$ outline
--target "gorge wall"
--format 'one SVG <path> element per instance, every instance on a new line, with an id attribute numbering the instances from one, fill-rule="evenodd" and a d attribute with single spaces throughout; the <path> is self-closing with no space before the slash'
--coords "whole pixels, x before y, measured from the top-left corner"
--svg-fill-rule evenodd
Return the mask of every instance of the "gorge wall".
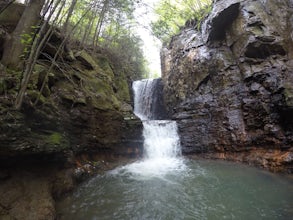
<path id="1" fill-rule="evenodd" d="M 136 158 L 142 154 L 142 122 L 133 114 L 131 92 L 131 82 L 141 76 L 129 73 L 130 67 L 117 65 L 117 59 L 113 61 L 100 47 L 97 52 L 90 49 L 81 49 L 75 41 L 72 45 L 66 45 L 59 55 L 54 66 L 48 57 L 53 57 L 65 37 L 56 29 L 42 51 L 34 68 L 21 109 L 17 111 L 14 107 L 15 98 L 19 88 L 22 71 L 9 69 L 0 64 L 0 207 L 0 219 L 57 219 L 53 200 L 71 191 L 78 182 L 96 173 L 101 172 L 115 166 L 126 158 Z M 0 58 L 3 51 L 4 42 L 13 31 L 24 9 L 22 4 L 14 4 L 0 15 Z"/>
<path id="2" fill-rule="evenodd" d="M 21 156 L 51 156 L 55 154 L 59 156 L 66 154 L 71 151 L 75 154 L 86 152 L 107 153 L 121 155 L 137 155 L 140 147 L 142 127 L 141 122 L 134 116 L 132 107 L 131 88 L 132 81 L 141 77 L 126 71 L 127 67 L 122 67 L 109 58 L 106 51 L 101 48 L 96 51 L 89 49 L 81 49 L 77 42 L 66 45 L 59 55 L 56 62 L 53 66 L 49 57 L 53 57 L 64 39 L 63 35 L 56 29 L 42 51 L 35 66 L 27 89 L 22 107 L 19 111 L 14 109 L 14 102 L 19 88 L 22 70 L 12 70 L 1 65 L 0 72 L 0 156 L 3 160 Z M 3 51 L 3 45 L 5 41 L 13 31 L 24 9 L 23 4 L 13 4 L 0 15 L 0 57 Z M 14 15 L 12 11 L 18 11 Z"/>
<path id="3" fill-rule="evenodd" d="M 219 0 L 214 2 L 214 6 L 210 14 L 203 22 L 199 31 L 194 27 L 185 27 L 178 36 L 173 37 L 168 47 L 162 49 L 162 76 L 164 84 L 164 97 L 170 117 L 178 122 L 179 131 L 184 154 L 200 154 L 205 157 L 226 159 L 246 162 L 267 168 L 274 171 L 280 171 L 293 172 L 293 14 L 293 0 Z"/>

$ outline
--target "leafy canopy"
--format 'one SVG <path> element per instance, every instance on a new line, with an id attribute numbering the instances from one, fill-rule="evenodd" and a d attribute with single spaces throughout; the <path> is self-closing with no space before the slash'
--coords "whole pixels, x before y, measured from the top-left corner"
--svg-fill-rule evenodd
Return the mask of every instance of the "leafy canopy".
<path id="1" fill-rule="evenodd" d="M 163 42 L 166 43 L 170 40 L 170 38 L 178 33 L 181 27 L 185 25 L 187 21 L 194 21 L 191 23 L 195 23 L 196 28 L 199 28 L 201 22 L 206 15 L 210 12 L 211 8 L 212 0 L 161 0 L 155 8 L 155 12 L 157 16 L 157 19 L 151 23 L 151 27 L 154 35 Z"/>
<path id="2" fill-rule="evenodd" d="M 54 13 L 50 22 L 53 26 L 57 26 L 62 34 L 73 48 L 93 50 L 94 52 L 101 51 L 110 55 L 116 59 L 125 66 L 132 66 L 131 72 L 138 71 L 131 77 L 138 78 L 145 74 L 146 69 L 145 65 L 146 63 L 143 57 L 143 53 L 141 49 L 141 42 L 138 36 L 134 34 L 136 30 L 131 26 L 134 22 L 134 12 L 141 3 L 141 0 L 81 0 L 46 0 L 46 4 L 43 9 L 44 12 L 48 14 L 52 12 Z"/>

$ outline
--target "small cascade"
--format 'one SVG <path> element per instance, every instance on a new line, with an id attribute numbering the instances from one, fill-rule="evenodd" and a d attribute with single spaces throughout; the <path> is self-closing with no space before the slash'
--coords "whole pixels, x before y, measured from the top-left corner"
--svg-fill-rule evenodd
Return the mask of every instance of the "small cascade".
<path id="1" fill-rule="evenodd" d="M 163 99 L 163 87 L 162 82 L 160 78 L 156 79 L 147 79 L 133 82 L 134 98 L 134 113 L 142 120 L 161 120 L 166 118 L 166 112 Z"/>
<path id="2" fill-rule="evenodd" d="M 146 95 L 146 94 L 150 94 L 152 91 L 152 84 L 153 80 L 149 79 L 151 80 L 146 80 L 136 81 L 133 83 L 134 97 L 134 114 L 142 120 L 146 120 L 151 117 L 151 97 Z"/>
<path id="3" fill-rule="evenodd" d="M 170 158 L 178 156 L 181 153 L 180 148 L 180 142 L 179 137 L 177 133 L 177 127 L 176 122 L 163 120 L 162 121 L 155 120 L 143 121 L 144 129 L 143 135 L 145 139 L 144 142 L 145 158 L 151 159 L 156 158 Z"/>
<path id="4" fill-rule="evenodd" d="M 215 161 L 193 160 L 184 160 L 180 155 L 180 146 L 176 122 L 165 120 L 151 120 L 144 114 L 152 112 L 144 108 L 136 109 L 138 115 L 142 115 L 144 128 L 144 159 L 111 171 L 103 175 L 98 175 L 83 185 L 71 197 L 67 198 L 57 205 L 59 212 L 60 220 L 103 219 L 174 219 L 178 220 L 193 219 L 292 219 L 293 189 L 292 178 L 286 179 L 278 175 L 237 164 Z M 136 91 L 140 91 L 140 96 L 145 96 L 145 100 L 150 100 L 147 88 L 154 87 L 149 80 L 142 83 L 135 83 L 138 87 Z M 141 97 L 136 97 L 136 100 L 141 100 Z"/>
<path id="5" fill-rule="evenodd" d="M 180 141 L 177 130 L 177 125 L 175 121 L 165 120 L 156 120 L 165 117 L 165 113 L 163 105 L 162 94 L 162 86 L 160 89 L 160 79 L 150 79 L 133 82 L 134 98 L 134 113 L 142 120 L 144 129 L 143 131 L 144 141 L 144 158 L 143 160 L 129 165 L 123 168 L 127 172 L 144 176 L 162 176 L 170 171 L 179 170 L 184 167 L 183 160 L 179 157 L 181 154 Z"/>

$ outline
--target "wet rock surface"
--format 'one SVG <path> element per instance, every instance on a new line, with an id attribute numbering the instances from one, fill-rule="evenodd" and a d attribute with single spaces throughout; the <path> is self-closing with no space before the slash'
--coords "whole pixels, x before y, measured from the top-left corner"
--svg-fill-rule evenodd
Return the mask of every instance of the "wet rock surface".
<path id="1" fill-rule="evenodd" d="M 9 162 L 0 161 L 0 219 L 7 220 L 37 219 L 44 220 L 51 220 L 58 219 L 56 212 L 55 201 L 69 194 L 83 181 L 97 174 L 100 174 L 131 161 L 128 157 L 109 155 L 93 154 L 83 154 L 75 157 L 71 155 L 70 161 L 53 161 L 52 158 L 40 160 L 40 158 L 34 158 L 30 157 L 24 158 L 23 156 L 17 159 L 15 158 Z"/>
<path id="2" fill-rule="evenodd" d="M 205 153 L 219 153 L 235 155 L 235 161 L 239 153 L 251 152 L 255 149 L 265 152 L 272 150 L 278 150 L 282 153 L 291 155 L 293 143 L 292 116 L 293 61 L 292 14 L 292 4 L 288 1 L 231 0 L 227 1 L 220 0 L 215 2 L 212 12 L 203 23 L 200 32 L 193 28 L 186 28 L 177 36 L 173 38 L 169 46 L 161 51 L 164 88 L 164 97 L 169 114 L 178 122 L 183 150 L 184 154 Z M 278 159 L 278 171 L 293 172 L 292 157 L 285 159 Z M 268 154 L 270 158 L 265 166 L 260 163 L 255 163 L 260 166 L 268 168 L 274 165 L 275 154 Z"/>

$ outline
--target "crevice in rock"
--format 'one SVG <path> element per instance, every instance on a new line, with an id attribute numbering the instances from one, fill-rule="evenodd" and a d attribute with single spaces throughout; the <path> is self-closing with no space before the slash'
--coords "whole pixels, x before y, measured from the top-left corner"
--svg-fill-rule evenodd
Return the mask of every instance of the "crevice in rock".
<path id="1" fill-rule="evenodd" d="M 286 54 L 286 52 L 282 46 L 277 44 L 270 44 L 265 42 L 261 42 L 257 41 L 258 42 L 253 42 L 247 45 L 246 51 L 245 52 L 245 56 L 249 58 L 264 59 L 268 58 L 270 56 L 274 55 L 278 55 L 285 56 Z"/>
<path id="2" fill-rule="evenodd" d="M 225 37 L 226 31 L 227 29 L 233 22 L 237 17 L 239 13 L 239 11 L 240 3 L 236 3 L 231 5 L 218 14 L 218 16 L 214 18 L 211 22 L 211 29 L 208 40 L 211 41 L 220 41 L 224 39 Z"/>
<path id="3" fill-rule="evenodd" d="M 293 133 L 293 116 L 292 118 L 293 112 L 293 107 L 282 107 L 278 109 L 280 117 L 280 124 L 284 129 L 284 130 L 288 131 L 292 131 Z"/>

